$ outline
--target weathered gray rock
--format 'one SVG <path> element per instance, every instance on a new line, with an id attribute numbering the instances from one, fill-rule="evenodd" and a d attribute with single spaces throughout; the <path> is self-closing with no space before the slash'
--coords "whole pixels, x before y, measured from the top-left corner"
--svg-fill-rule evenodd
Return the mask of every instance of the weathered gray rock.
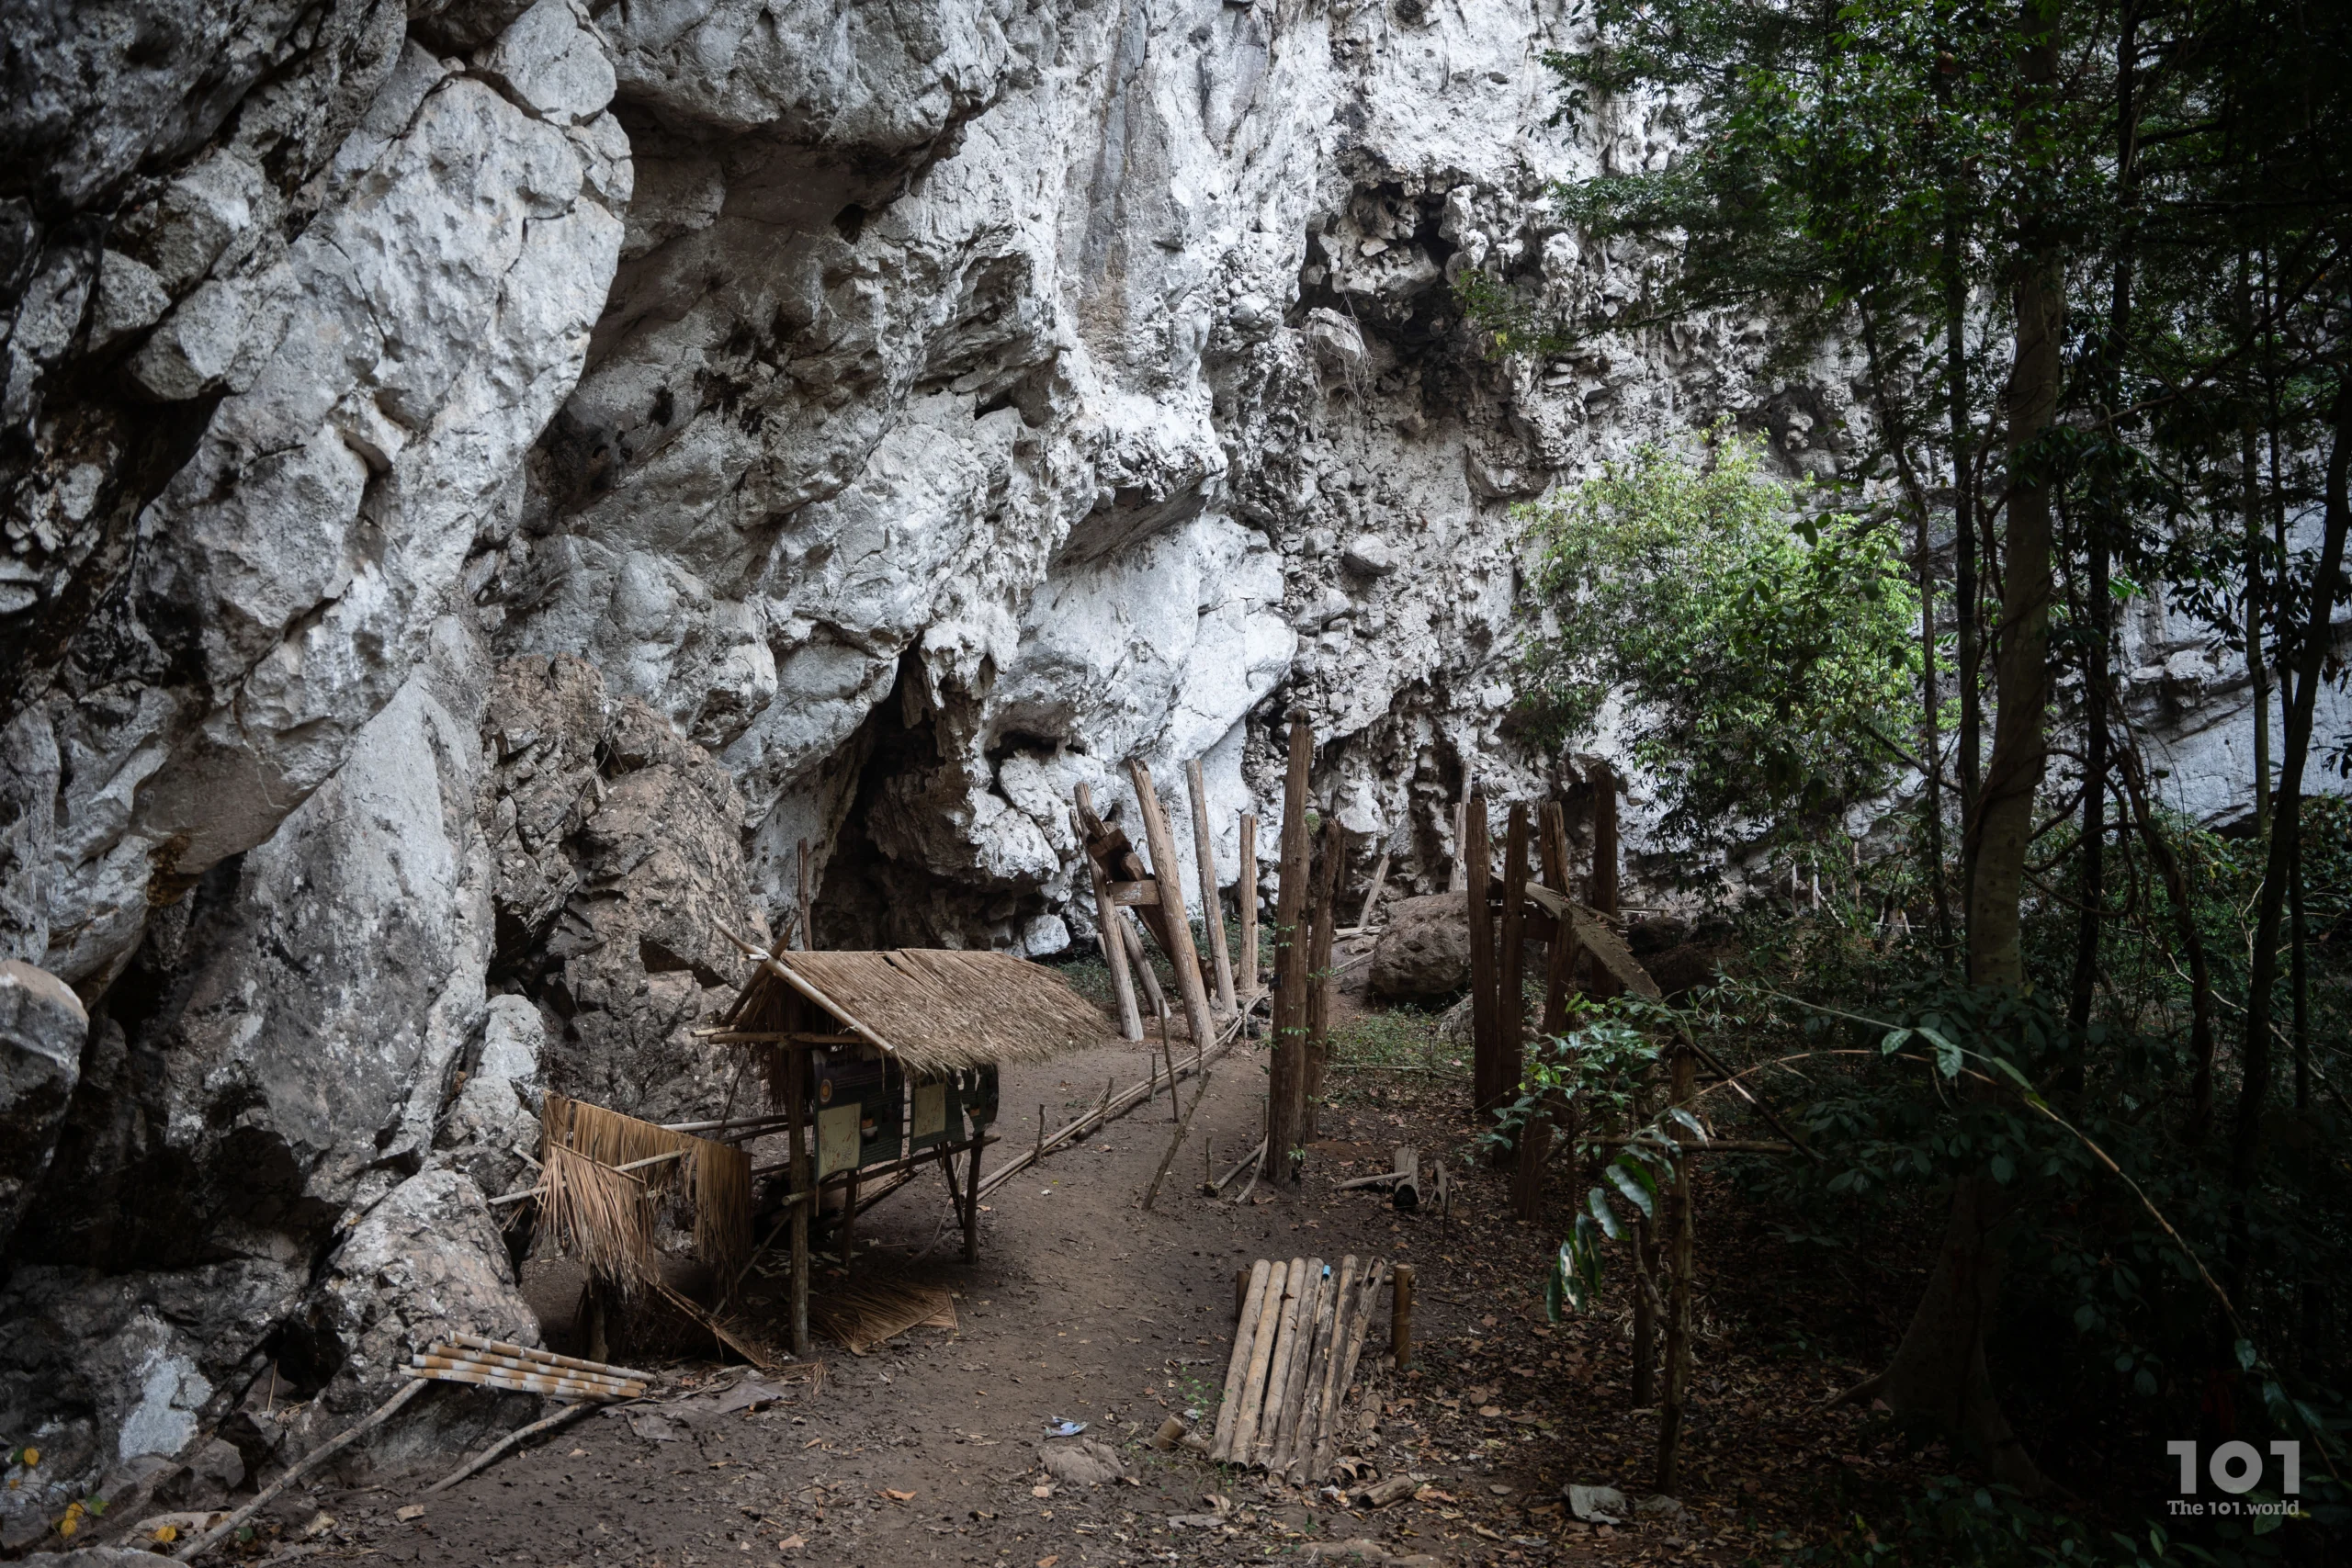
<path id="1" fill-rule="evenodd" d="M 5 1247 L 47 1168 L 80 1074 L 81 1056 L 88 1028 L 87 1014 L 73 991 L 54 976 L 18 960 L 0 961 L 0 1247 Z"/>
<path id="2" fill-rule="evenodd" d="M 1092 1486 L 1114 1481 L 1125 1472 L 1124 1464 L 1114 1449 L 1092 1438 L 1080 1438 L 1048 1440 L 1037 1446 L 1039 1463 L 1055 1479 L 1070 1484 Z"/>
<path id="3" fill-rule="evenodd" d="M 1388 923 L 1374 943 L 1366 987 L 1373 996 L 1422 999 L 1445 996 L 1463 989 L 1469 982 L 1469 952 L 1466 895 L 1450 892 L 1402 899 L 1388 906 Z"/>

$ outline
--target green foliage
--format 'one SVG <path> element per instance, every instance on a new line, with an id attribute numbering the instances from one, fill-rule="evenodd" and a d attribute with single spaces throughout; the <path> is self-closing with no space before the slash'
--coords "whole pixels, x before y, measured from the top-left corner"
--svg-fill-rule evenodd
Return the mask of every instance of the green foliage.
<path id="1" fill-rule="evenodd" d="M 1765 477 L 1758 445 L 1718 426 L 1703 468 L 1652 446 L 1577 489 L 1564 503 L 1532 506 L 1523 515 L 1539 552 L 1531 611 L 1542 618 L 1522 661 L 1522 705 L 1540 738 L 1556 746 L 1592 733 L 1611 696 L 1623 694 L 1632 759 L 1661 786 L 1664 838 L 1683 848 L 1720 847 L 1763 828 L 1801 832 L 1881 790 L 1889 753 L 1874 735 L 1902 726 L 1916 673 L 1909 632 L 1918 610 L 1891 532 L 1848 516 L 1806 514 L 1804 493 Z"/>

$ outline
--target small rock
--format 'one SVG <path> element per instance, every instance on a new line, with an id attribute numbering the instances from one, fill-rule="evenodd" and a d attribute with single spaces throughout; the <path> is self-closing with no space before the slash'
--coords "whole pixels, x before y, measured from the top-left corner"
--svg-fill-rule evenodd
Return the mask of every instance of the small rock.
<path id="1" fill-rule="evenodd" d="M 1598 1487 L 1571 1483 L 1563 1488 L 1563 1495 L 1573 1516 L 1578 1519 L 1596 1524 L 1615 1525 L 1623 1523 L 1631 1511 L 1626 1498 L 1621 1491 L 1612 1487 Z"/>
<path id="2" fill-rule="evenodd" d="M 1376 536 L 1366 534 L 1351 540 L 1341 552 L 1342 566 L 1363 576 L 1384 577 L 1395 571 L 1397 563 L 1393 550 L 1387 543 Z"/>

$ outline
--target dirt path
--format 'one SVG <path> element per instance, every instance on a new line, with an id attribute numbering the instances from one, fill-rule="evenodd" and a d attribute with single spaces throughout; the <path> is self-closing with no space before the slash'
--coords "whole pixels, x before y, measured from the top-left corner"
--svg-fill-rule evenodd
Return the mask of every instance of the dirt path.
<path id="1" fill-rule="evenodd" d="M 996 1190 L 984 1214 L 980 1263 L 962 1265 L 938 1179 L 912 1185 L 860 1220 L 858 1274 L 946 1287 L 957 1296 L 958 1329 L 917 1328 L 861 1359 L 826 1344 L 823 1386 L 758 1411 L 633 1424 L 623 1411 L 594 1415 L 445 1495 L 422 1499 L 422 1485 L 289 1497 L 244 1555 L 445 1564 L 999 1563 L 1023 1568 L 1305 1560 L 1357 1540 L 1422 1562 L 1734 1561 L 1761 1542 L 1770 1517 L 1735 1488 L 1712 1396 L 1741 1394 L 1712 1366 L 1691 1422 L 1693 1513 L 1611 1531 L 1570 1521 L 1556 1504 L 1563 1482 L 1615 1483 L 1640 1495 L 1649 1415 L 1623 1408 L 1621 1329 L 1608 1319 L 1545 1327 L 1532 1284 L 1543 1237 L 1504 1219 L 1505 1182 L 1461 1157 L 1470 1128 L 1451 1079 L 1406 1072 L 1339 1077 L 1302 1185 L 1237 1206 L 1200 1195 L 1204 1145 L 1221 1171 L 1260 1136 L 1264 1054 L 1245 1044 L 1214 1066 L 1206 1103 L 1152 1214 L 1138 1203 L 1173 1130 L 1166 1095 Z M 1357 1384 L 1378 1430 L 1361 1434 L 1354 1449 L 1384 1472 L 1425 1477 L 1424 1495 L 1368 1515 L 1147 1443 L 1169 1412 L 1214 1414 L 1234 1327 L 1233 1274 L 1257 1258 L 1348 1254 L 1415 1262 L 1420 1274 L 1419 1368 L 1401 1377 L 1385 1366 L 1384 1310 Z M 1142 1050 L 1119 1043 L 1006 1077 L 1000 1129 L 1017 1150 L 1043 1102 L 1051 1126 L 1146 1073 Z M 1333 1181 L 1386 1165 L 1390 1144 L 1410 1138 L 1430 1153 L 1450 1148 L 1464 1179 L 1453 1219 L 1398 1217 L 1374 1194 L 1332 1192 Z M 1038 1457 L 1047 1422 L 1078 1419 L 1121 1453 L 1130 1480 L 1092 1488 L 1048 1483 Z M 667 1394 L 692 1393 L 741 1375 L 706 1363 L 673 1369 Z M 335 1521 L 305 1546 L 288 1547 L 321 1509 Z M 1230 1513 L 1208 1529 L 1170 1522 L 1221 1510 Z"/>

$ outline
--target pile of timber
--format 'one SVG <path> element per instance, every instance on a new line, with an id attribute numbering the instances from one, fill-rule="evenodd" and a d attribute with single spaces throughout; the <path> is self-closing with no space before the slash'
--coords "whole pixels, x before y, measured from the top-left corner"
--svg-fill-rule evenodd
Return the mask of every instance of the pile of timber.
<path id="1" fill-rule="evenodd" d="M 525 1392 L 569 1400 L 625 1400 L 643 1397 L 651 1380 L 649 1373 L 460 1333 L 413 1356 L 406 1372 L 411 1378 L 467 1383 L 507 1391 Z"/>
<path id="2" fill-rule="evenodd" d="M 1382 1258 L 1363 1265 L 1351 1254 L 1334 1270 L 1318 1258 L 1256 1261 L 1250 1272 L 1210 1456 L 1213 1461 L 1258 1469 L 1300 1483 L 1320 1482 L 1334 1472 L 1340 1418 L 1389 1265 Z"/>

